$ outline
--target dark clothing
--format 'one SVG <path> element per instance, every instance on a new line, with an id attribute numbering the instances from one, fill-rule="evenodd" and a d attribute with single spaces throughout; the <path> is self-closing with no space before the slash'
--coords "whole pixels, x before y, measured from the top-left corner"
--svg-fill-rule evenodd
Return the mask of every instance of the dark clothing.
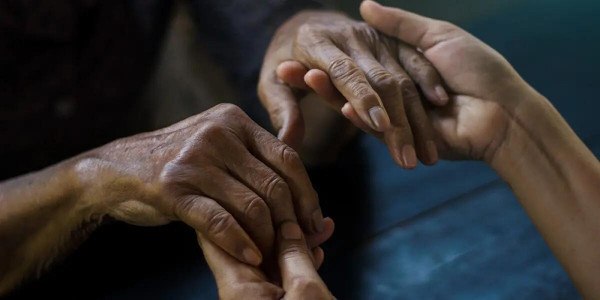
<path id="1" fill-rule="evenodd" d="M 145 121 L 144 112 L 134 110 L 154 65 L 160 44 L 171 14 L 172 1 L 150 0 L 67 0 L 45 1 L 5 0 L 0 3 L 0 136 L 2 143 L 0 150 L 0 180 L 36 170 L 123 136 L 150 129 Z M 275 1 L 232 0 L 228 1 L 191 1 L 192 12 L 199 27 L 201 43 L 227 71 L 233 83 L 239 88 L 243 103 L 257 103 L 255 88 L 262 58 L 272 34 L 284 20 L 303 8 L 320 7 L 320 3 L 311 0 L 289 1 Z M 257 106 L 248 104 L 247 109 Z M 250 114 L 259 110 L 251 109 Z"/>

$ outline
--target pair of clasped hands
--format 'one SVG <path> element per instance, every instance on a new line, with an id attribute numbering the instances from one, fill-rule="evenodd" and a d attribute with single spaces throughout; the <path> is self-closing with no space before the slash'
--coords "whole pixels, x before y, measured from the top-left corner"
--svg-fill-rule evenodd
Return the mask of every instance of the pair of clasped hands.
<path id="1" fill-rule="evenodd" d="M 500 54 L 473 36 L 453 24 L 420 16 L 400 9 L 382 6 L 372 1 L 364 1 L 359 9 L 366 23 L 353 20 L 341 14 L 330 12 L 301 12 L 282 25 L 276 33 L 266 54 L 259 84 L 259 95 L 279 133 L 279 140 L 256 124 L 238 108 L 232 105 L 221 105 L 164 129 L 115 142 L 94 153 L 103 159 L 88 160 L 77 166 L 88 174 L 92 170 L 118 169 L 127 174 L 134 173 L 143 182 L 158 182 L 158 191 L 145 189 L 133 196 L 111 197 L 124 200 L 111 207 L 110 214 L 121 220 L 140 225 L 161 225 L 173 220 L 181 220 L 195 229 L 204 254 L 215 276 L 221 299 L 329 299 L 333 298 L 316 271 L 324 259 L 323 249 L 317 247 L 333 234 L 334 222 L 322 216 L 317 197 L 299 156 L 293 149 L 299 147 L 304 133 L 304 125 L 298 102 L 302 92 L 313 91 L 330 106 L 340 112 L 356 126 L 382 140 L 387 146 L 396 163 L 407 170 L 417 167 L 418 161 L 428 165 L 435 164 L 439 158 L 492 161 L 520 104 L 538 99 L 535 92 Z M 134 183 L 107 180 L 111 185 L 105 190 L 124 191 L 120 184 L 138 186 Z"/>
<path id="2" fill-rule="evenodd" d="M 496 149 L 502 144 L 511 113 L 517 107 L 519 99 L 528 99 L 535 92 L 519 76 L 503 57 L 481 41 L 452 24 L 423 17 L 403 10 L 382 6 L 372 1 L 364 1 L 359 9 L 366 23 L 354 21 L 343 15 L 329 12 L 304 12 L 291 19 L 278 30 L 266 55 L 259 84 L 259 95 L 279 133 L 280 140 L 295 148 L 301 144 L 304 126 L 298 102 L 299 95 L 304 91 L 313 91 L 332 108 L 339 111 L 357 127 L 384 141 L 397 165 L 407 169 L 416 168 L 418 160 L 427 165 L 435 164 L 439 158 L 492 160 Z M 316 272 L 323 259 L 323 252 L 318 245 L 328 239 L 333 231 L 333 222 L 329 219 L 320 222 L 320 211 L 311 216 L 300 202 L 294 205 L 306 237 L 294 222 L 283 222 L 276 234 L 275 253 L 281 277 L 274 280 L 259 268 L 239 261 L 211 241 L 199 239 L 207 259 L 216 277 L 221 297 L 233 299 L 283 298 L 288 299 L 329 299 L 334 298 Z M 277 214 L 271 212 L 275 223 Z"/>

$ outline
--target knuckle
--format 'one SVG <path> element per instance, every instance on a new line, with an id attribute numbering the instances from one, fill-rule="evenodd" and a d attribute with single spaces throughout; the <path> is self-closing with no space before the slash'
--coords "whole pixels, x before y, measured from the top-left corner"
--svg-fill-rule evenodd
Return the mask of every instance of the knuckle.
<path id="1" fill-rule="evenodd" d="M 247 200 L 243 214 L 246 219 L 252 224 L 263 224 L 267 223 L 270 212 L 268 207 L 261 198 L 257 197 L 252 197 Z"/>
<path id="2" fill-rule="evenodd" d="M 289 191 L 289 187 L 285 181 L 278 175 L 274 174 L 266 179 L 264 184 L 264 188 L 265 194 L 268 199 L 281 200 L 288 198 L 292 195 Z"/>
<path id="3" fill-rule="evenodd" d="M 281 249 L 280 254 L 282 259 L 285 260 L 294 260 L 305 257 L 309 256 L 306 246 L 302 246 L 301 242 L 296 242 L 286 246 L 285 248 Z"/>
<path id="4" fill-rule="evenodd" d="M 348 57 L 344 57 L 340 58 L 337 58 L 332 61 L 331 62 L 328 67 L 328 72 L 333 79 L 339 80 L 345 83 L 349 82 L 356 79 L 360 74 L 360 70 L 356 66 L 352 59 Z"/>
<path id="5" fill-rule="evenodd" d="M 397 81 L 400 88 L 400 89 L 405 97 L 405 98 L 410 97 L 408 98 L 418 95 L 415 84 L 414 83 L 411 79 L 405 76 L 401 76 L 403 77 L 398 77 Z"/>
<path id="6" fill-rule="evenodd" d="M 214 211 L 206 221 L 205 227 L 206 233 L 213 236 L 220 235 L 227 231 L 235 222 L 230 214 L 223 210 Z"/>
<path id="7" fill-rule="evenodd" d="M 354 22 L 352 26 L 353 29 L 358 32 L 367 32 L 372 30 L 371 26 L 369 25 L 365 22 Z"/>
<path id="8" fill-rule="evenodd" d="M 196 205 L 196 200 L 192 197 L 181 197 L 176 199 L 173 203 L 173 211 L 176 217 L 180 219 L 182 219 L 186 216 L 190 215 Z"/>
<path id="9" fill-rule="evenodd" d="M 283 145 L 280 150 L 281 154 L 281 158 L 282 162 L 286 165 L 288 165 L 295 169 L 296 168 L 302 168 L 303 165 L 299 154 L 293 149 L 289 146 L 287 145 Z"/>
<path id="10" fill-rule="evenodd" d="M 225 130 L 224 126 L 216 122 L 211 121 L 204 124 L 203 125 L 197 132 L 196 137 L 197 139 L 210 138 L 217 138 L 222 137 L 223 133 L 224 135 Z"/>
<path id="11" fill-rule="evenodd" d="M 399 84 L 392 74 L 385 70 L 378 68 L 368 71 L 367 75 L 378 88 L 385 91 L 392 91 L 396 92 L 399 88 Z"/>
<path id="12" fill-rule="evenodd" d="M 243 113 L 242 109 L 236 105 L 235 104 L 227 103 L 222 103 L 215 106 L 215 110 L 216 109 L 221 112 L 227 114 L 232 114 Z"/>
<path id="13" fill-rule="evenodd" d="M 311 23 L 304 23 L 299 27 L 297 32 L 299 36 L 304 36 L 311 35 L 318 31 L 319 31 L 319 27 Z"/>

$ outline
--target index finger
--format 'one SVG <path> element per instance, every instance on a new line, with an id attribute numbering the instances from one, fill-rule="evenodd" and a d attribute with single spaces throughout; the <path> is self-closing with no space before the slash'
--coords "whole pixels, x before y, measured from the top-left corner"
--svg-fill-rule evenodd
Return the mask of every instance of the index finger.
<path id="1" fill-rule="evenodd" d="M 379 132 L 383 132 L 391 127 L 390 120 L 388 115 L 379 96 L 370 85 L 364 73 L 355 63 L 350 57 L 330 41 L 326 40 L 320 42 L 317 47 L 308 48 L 301 56 L 306 56 L 301 58 L 304 63 L 312 68 L 316 68 L 327 72 L 333 84 L 340 92 L 352 105 L 356 110 L 361 119 L 373 129 Z"/>
<path id="2" fill-rule="evenodd" d="M 229 255 L 199 232 L 197 232 L 197 236 L 198 242 L 202 249 L 205 259 L 215 278 L 219 294 L 219 299 L 281 299 L 284 293 L 282 289 L 268 281 L 267 277 L 258 268 L 244 264 Z"/>
<path id="3" fill-rule="evenodd" d="M 268 132 L 256 124 L 252 122 L 248 130 L 251 134 L 246 140 L 247 146 L 251 153 L 257 158 L 283 178 L 291 191 L 295 215 L 305 231 L 309 233 L 318 233 L 322 232 L 324 228 L 323 217 L 319 202 L 318 196 L 312 185 L 307 172 L 297 152 L 289 146 L 277 139 Z"/>

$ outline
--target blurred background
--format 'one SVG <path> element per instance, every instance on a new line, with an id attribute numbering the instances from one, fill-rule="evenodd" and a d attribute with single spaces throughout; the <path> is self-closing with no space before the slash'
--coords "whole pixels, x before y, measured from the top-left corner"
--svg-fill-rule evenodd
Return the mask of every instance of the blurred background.
<path id="1" fill-rule="evenodd" d="M 338 299 L 572 299 L 580 297 L 569 279 L 521 208 L 508 187 L 486 165 L 476 162 L 442 162 L 433 167 L 420 166 L 416 171 L 406 171 L 396 167 L 382 144 L 369 136 L 358 136 L 348 141 L 345 136 L 335 143 L 346 141 L 344 149 L 315 144 L 302 152 L 326 214 L 336 220 L 336 233 L 325 245 L 326 259 L 320 273 Z M 502 53 L 525 79 L 552 102 L 596 155 L 600 153 L 599 93 L 600 45 L 600 2 L 596 0 L 512 0 L 492 1 L 470 0 L 405 0 L 380 2 L 456 23 Z M 143 118 L 143 125 L 133 127 L 147 130 L 163 127 L 224 101 L 239 104 L 263 126 L 270 128 L 255 96 L 258 69 L 273 30 L 294 11 L 289 9 L 278 18 L 261 17 L 273 7 L 302 7 L 301 1 L 265 1 L 242 7 L 249 16 L 253 14 L 265 22 L 254 26 L 265 30 L 253 31 L 240 48 L 226 48 L 218 36 L 228 34 L 235 25 L 197 22 L 207 5 L 202 1 L 173 3 L 154 69 L 135 109 Z M 46 297 L 127 299 L 131 298 L 186 299 L 217 299 L 216 287 L 195 240 L 194 232 L 179 223 L 157 228 L 142 228 L 113 223 L 99 229 L 72 256 L 37 281 L 25 286 L 14 298 Z M 357 18 L 359 1 L 339 0 L 321 4 L 325 7 L 340 9 Z M 317 116 L 308 138 L 333 131 Z M 244 62 L 234 66 L 226 63 L 227 53 L 244 50 Z M 234 6 L 239 1 L 218 1 L 225 7 Z"/>

